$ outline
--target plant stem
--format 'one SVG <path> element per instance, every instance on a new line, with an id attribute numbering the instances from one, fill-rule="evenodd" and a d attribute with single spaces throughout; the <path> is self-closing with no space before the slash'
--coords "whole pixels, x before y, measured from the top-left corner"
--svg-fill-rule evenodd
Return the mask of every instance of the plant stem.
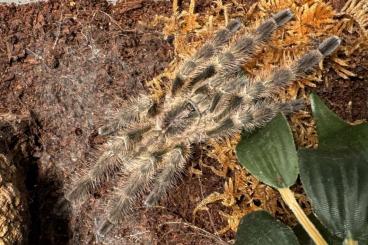
<path id="1" fill-rule="evenodd" d="M 348 238 L 344 240 L 343 244 L 346 245 L 358 245 L 358 241 L 352 239 L 348 239 Z"/>
<path id="2" fill-rule="evenodd" d="M 317 245 L 328 245 L 328 244 L 324 239 L 316 228 L 313 224 L 308 218 L 302 209 L 299 205 L 296 200 L 293 192 L 288 188 L 280 188 L 282 189 L 278 189 L 284 201 L 288 206 L 294 214 L 299 222 L 309 235 L 315 243 Z"/>
<path id="3" fill-rule="evenodd" d="M 178 11 L 178 0 L 173 0 L 173 6 L 172 4 L 173 11 L 173 15 L 177 15 Z"/>
<path id="4" fill-rule="evenodd" d="M 195 6 L 195 0 L 191 0 L 190 2 L 189 9 L 189 14 L 194 14 Z"/>

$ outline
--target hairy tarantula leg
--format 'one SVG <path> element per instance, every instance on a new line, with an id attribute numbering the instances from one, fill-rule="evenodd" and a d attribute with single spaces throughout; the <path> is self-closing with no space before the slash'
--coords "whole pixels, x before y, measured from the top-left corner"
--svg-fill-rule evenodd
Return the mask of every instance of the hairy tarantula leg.
<path id="1" fill-rule="evenodd" d="M 275 30 L 283 25 L 293 18 L 292 12 L 288 9 L 279 12 L 261 24 L 255 31 L 253 35 L 246 35 L 237 40 L 235 44 L 225 51 L 222 58 L 225 59 L 224 64 L 225 70 L 233 70 L 237 71 L 238 66 L 244 64 L 244 62 L 250 58 L 259 48 L 262 45 L 267 41 L 268 41 Z"/>
<path id="2" fill-rule="evenodd" d="M 227 26 L 217 31 L 212 40 L 204 44 L 193 56 L 193 57 L 185 62 L 180 69 L 172 83 L 171 88 L 171 95 L 174 96 L 180 90 L 188 76 L 193 73 L 200 63 L 209 59 L 216 55 L 219 50 L 221 50 L 224 45 L 229 41 L 231 37 L 241 26 L 241 22 L 238 20 L 231 20 Z"/>
<path id="3" fill-rule="evenodd" d="M 253 35 L 244 37 L 238 41 L 235 45 L 231 46 L 224 54 L 220 55 L 219 62 L 223 67 L 219 69 L 219 73 L 215 75 L 216 79 L 222 80 L 232 76 L 235 70 L 230 68 L 237 68 L 236 72 L 239 73 L 240 66 L 242 61 L 246 60 L 246 58 L 256 51 L 257 47 L 263 42 L 268 39 L 274 30 L 279 26 L 285 23 L 292 18 L 292 14 L 290 10 L 286 9 L 278 13 L 266 21 L 258 27 Z M 191 99 L 183 98 L 179 100 L 178 105 L 171 108 L 164 113 L 163 119 L 157 128 L 162 129 L 168 128 L 167 132 L 173 134 L 180 132 L 185 127 L 189 126 L 189 124 L 194 122 L 199 115 L 194 116 L 195 114 L 187 110 L 186 106 Z M 185 124 L 175 123 L 179 121 L 183 121 L 182 118 L 188 119 Z M 194 86 L 193 82 L 198 80 L 194 78 L 191 82 Z M 194 95 L 199 98 L 204 96 Z M 175 125 L 169 127 L 168 125 Z M 235 65 L 231 64 L 235 62 Z"/>
<path id="4" fill-rule="evenodd" d="M 141 141 L 144 135 L 152 129 L 154 125 L 150 123 L 144 123 L 142 124 L 138 124 L 130 128 L 128 128 L 124 129 L 120 135 L 116 136 L 116 137 L 121 139 L 121 141 L 125 143 L 124 144 L 125 151 L 127 151 L 132 148 L 132 144 L 136 143 Z"/>
<path id="5" fill-rule="evenodd" d="M 72 189 L 68 193 L 65 198 L 69 201 L 73 201 L 75 200 L 82 199 L 85 195 L 89 194 L 91 190 L 95 189 L 99 184 L 107 179 L 111 176 L 125 168 L 125 163 L 132 156 L 129 156 L 128 150 L 131 149 L 132 144 L 140 141 L 144 133 L 148 132 L 152 127 L 151 125 L 147 124 L 139 125 L 139 124 L 135 127 L 127 129 L 120 135 L 115 136 L 114 141 L 110 140 L 107 144 L 107 151 L 100 157 L 92 168 L 83 178 L 79 179 Z M 112 159 L 115 157 L 117 159 Z"/>
<path id="6" fill-rule="evenodd" d="M 266 98 L 271 96 L 279 88 L 286 87 L 279 83 L 290 84 L 290 81 L 294 80 L 297 76 L 301 76 L 307 71 L 311 69 L 323 59 L 325 55 L 331 54 L 336 49 L 340 42 L 340 40 L 336 37 L 330 37 L 320 44 L 317 50 L 310 51 L 289 68 L 289 70 L 285 69 L 281 69 L 275 72 L 271 76 L 270 83 L 264 82 L 260 79 L 256 80 L 256 82 L 249 82 L 248 86 L 245 86 L 240 92 L 228 95 L 221 94 L 221 87 L 213 90 L 219 91 L 211 101 L 200 102 L 201 104 L 205 104 L 208 102 L 208 111 L 212 114 L 211 117 L 218 122 L 225 118 L 227 118 L 230 113 L 236 112 L 243 107 L 257 103 L 258 98 Z M 240 72 L 236 80 L 239 84 L 243 80 L 247 79 L 245 75 Z M 202 96 L 207 100 L 209 96 Z M 225 124 L 230 121 L 225 121 L 224 124 Z M 196 107 L 200 107 L 198 103 Z M 168 120 L 171 121 L 176 118 Z M 222 126 L 226 128 L 226 125 Z"/>
<path id="7" fill-rule="evenodd" d="M 218 55 L 217 59 L 211 64 L 207 65 L 203 68 L 198 69 L 189 83 L 187 87 L 194 87 L 194 91 L 198 87 L 194 86 L 199 83 L 199 86 L 203 86 L 200 82 L 217 73 L 209 82 L 211 87 L 216 87 L 223 79 L 227 79 L 240 71 L 241 67 L 253 54 L 257 52 L 264 43 L 269 39 L 271 35 L 276 29 L 284 24 L 294 16 L 288 8 L 276 14 L 267 20 L 258 27 L 253 34 L 243 36 L 222 53 Z"/>
<path id="8" fill-rule="evenodd" d="M 253 113 L 248 113 L 251 111 L 247 110 L 233 117 L 234 121 L 235 119 L 242 123 L 242 129 L 247 131 L 251 131 L 259 127 L 264 126 L 268 122 L 280 112 L 281 112 L 287 115 L 299 110 L 303 109 L 305 105 L 304 104 L 303 100 L 293 100 L 293 101 L 282 103 L 275 103 L 271 104 L 266 101 L 261 103 L 261 109 L 256 111 Z M 255 106 L 258 107 L 258 105 Z"/>
<path id="9" fill-rule="evenodd" d="M 174 185 L 177 179 L 179 174 L 184 170 L 185 164 L 188 157 L 189 149 L 190 147 L 186 145 L 182 145 L 175 148 L 166 154 L 163 160 L 163 168 L 161 174 L 160 172 L 155 181 L 155 185 L 153 189 L 148 196 L 145 201 L 145 206 L 151 207 L 155 205 L 166 193 L 169 188 Z"/>
<path id="10" fill-rule="evenodd" d="M 122 108 L 120 112 L 113 116 L 110 122 L 106 125 L 99 128 L 98 131 L 99 135 L 108 135 L 114 133 L 120 129 L 128 126 L 132 122 L 139 121 L 146 116 L 153 105 L 153 101 L 149 97 L 145 95 L 141 95 L 134 99 L 132 99 Z"/>
<path id="11" fill-rule="evenodd" d="M 319 45 L 317 49 L 310 51 L 304 55 L 298 60 L 289 67 L 279 69 L 273 72 L 269 78 L 263 79 L 259 79 L 254 82 L 263 84 L 263 94 L 259 97 L 268 97 L 284 88 L 292 84 L 290 83 L 296 79 L 296 78 L 301 77 L 306 73 L 311 70 L 322 60 L 328 55 L 329 55 L 339 46 L 341 41 L 338 37 L 333 36 L 326 39 Z"/>
<path id="12" fill-rule="evenodd" d="M 245 110 L 239 112 L 234 115 L 228 117 L 219 122 L 216 126 L 210 129 L 206 130 L 206 134 L 209 137 L 219 137 L 226 135 L 230 135 L 243 129 L 247 131 L 251 131 L 256 128 L 261 127 L 271 120 L 272 118 L 276 116 L 278 112 L 282 112 L 286 114 L 289 114 L 295 111 L 299 110 L 304 107 L 304 105 L 301 100 L 296 100 L 291 102 L 285 103 L 279 103 L 271 104 L 267 102 L 262 102 L 255 105 L 251 106 Z"/>
<path id="13" fill-rule="evenodd" d="M 234 115 L 232 115 L 218 122 L 214 122 L 210 117 L 203 118 L 199 124 L 193 125 L 184 131 L 180 135 L 176 135 L 171 140 L 174 142 L 179 142 L 185 140 L 190 143 L 199 143 L 214 137 L 230 136 L 235 133 L 239 133 L 242 129 L 249 131 L 262 126 L 274 117 L 278 112 L 282 112 L 286 114 L 289 114 L 303 108 L 304 104 L 302 100 L 295 100 L 287 103 L 277 103 L 270 101 L 265 101 L 254 104 L 241 111 L 239 111 Z"/>
<path id="14" fill-rule="evenodd" d="M 221 112 L 214 117 L 216 121 L 223 118 L 229 113 L 233 111 L 245 104 L 255 103 L 260 98 L 268 98 L 277 92 L 287 87 L 298 77 L 300 77 L 313 68 L 325 57 L 333 52 L 340 44 L 340 38 L 332 36 L 326 39 L 319 45 L 318 49 L 310 51 L 304 55 L 290 66 L 291 67 L 277 69 L 267 78 L 257 78 L 253 81 L 249 82 L 240 93 L 227 96 L 225 103 L 226 105 Z M 232 84 L 227 84 L 229 88 L 234 87 L 241 80 L 247 78 L 243 77 L 236 78 Z M 226 90 L 226 87 L 222 89 Z"/>
<path id="15" fill-rule="evenodd" d="M 133 165 L 130 176 L 129 176 L 123 189 L 117 192 L 117 199 L 112 203 L 111 208 L 106 218 L 101 225 L 98 230 L 98 235 L 103 236 L 126 215 L 130 212 L 135 199 L 139 196 L 144 189 L 147 188 L 150 183 L 156 172 L 157 165 L 159 161 L 159 157 L 153 155 L 147 154 L 148 155 L 136 158 L 132 164 Z"/>
<path id="16" fill-rule="evenodd" d="M 287 86 L 299 76 L 301 76 L 318 64 L 324 57 L 330 54 L 338 47 L 341 42 L 339 38 L 334 36 L 326 39 L 319 45 L 318 49 L 310 51 L 293 64 L 292 64 L 290 68 L 283 68 L 275 71 L 270 77 L 264 81 L 261 79 L 256 79 L 256 81 L 251 83 L 249 87 L 245 87 L 242 93 L 231 95 L 227 102 L 227 106 L 216 116 L 213 118 L 217 121 L 225 117 L 231 112 L 236 111 L 243 104 L 249 104 L 256 101 L 259 98 L 266 98 L 283 88 Z"/>
<path id="17" fill-rule="evenodd" d="M 65 198 L 69 201 L 75 201 L 83 199 L 87 195 L 94 189 L 98 187 L 102 182 L 106 181 L 109 177 L 114 175 L 117 172 L 119 172 L 126 167 L 126 163 L 133 157 L 129 155 L 128 151 L 131 147 L 132 143 L 138 142 L 144 133 L 150 130 L 151 126 L 147 124 L 139 125 L 136 127 L 128 129 L 120 135 L 115 136 L 113 140 L 108 141 L 106 148 L 103 154 L 99 157 L 97 161 L 92 167 L 83 177 L 76 182 L 70 191 L 66 194 Z"/>
<path id="18" fill-rule="evenodd" d="M 111 159 L 115 156 L 112 152 L 107 152 L 101 156 L 91 170 L 75 183 L 69 192 L 65 195 L 65 199 L 70 202 L 74 202 L 83 200 L 92 190 L 99 186 L 99 184 L 105 181 L 122 167 L 118 160 Z"/>

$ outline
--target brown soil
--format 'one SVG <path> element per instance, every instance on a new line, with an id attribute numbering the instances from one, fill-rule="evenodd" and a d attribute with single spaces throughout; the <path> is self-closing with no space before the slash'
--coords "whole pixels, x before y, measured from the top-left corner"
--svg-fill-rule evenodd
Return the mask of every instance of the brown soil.
<path id="1" fill-rule="evenodd" d="M 357 55 L 357 54 L 351 57 L 352 59 L 351 63 L 356 65 L 352 68 L 357 75 L 348 80 L 340 78 L 337 74 L 331 72 L 328 74 L 329 84 L 324 86 L 318 87 L 316 91 L 319 96 L 323 98 L 325 102 L 327 102 L 330 108 L 343 118 L 351 122 L 358 120 L 363 120 L 368 118 L 368 52 L 366 51 L 365 53 Z"/>
<path id="2" fill-rule="evenodd" d="M 137 206 L 137 210 L 129 221 L 116 228 L 103 240 L 95 240 L 96 225 L 104 212 L 105 198 L 101 198 L 111 186 L 109 182 L 72 214 L 56 215 L 54 210 L 56 202 L 63 194 L 63 185 L 69 182 L 69 177 L 79 172 L 93 151 L 107 139 L 97 137 L 96 129 L 106 118 L 106 113 L 118 103 L 145 90 L 145 82 L 161 72 L 173 58 L 173 46 L 162 36 L 160 27 L 153 29 L 144 25 L 157 14 L 170 15 L 171 3 L 166 1 L 152 1 L 136 0 L 128 1 L 112 6 L 101 0 L 87 1 L 60 1 L 52 0 L 46 3 L 18 6 L 0 5 L 0 113 L 31 114 L 33 125 L 32 132 L 34 137 L 32 155 L 33 160 L 27 167 L 27 186 L 30 194 L 29 203 L 32 223 L 29 238 L 29 244 L 212 244 L 217 241 L 210 235 L 224 226 L 225 222 L 218 212 L 222 206 L 213 203 L 209 212 L 199 212 L 194 219 L 192 213 L 195 206 L 206 196 L 215 191 L 221 192 L 225 180 L 215 175 L 207 169 L 203 169 L 203 174 L 200 178 L 191 174 L 185 175 L 181 184 L 172 190 L 167 199 L 160 203 L 161 207 L 148 210 Z M 323 97 L 339 115 L 348 120 L 364 119 L 368 117 L 368 78 L 367 60 L 361 60 L 353 70 L 359 76 L 348 81 L 339 78 L 331 70 L 330 77 L 331 85 L 317 88 L 317 93 Z M 193 167 L 200 169 L 198 152 L 191 161 Z M 198 1 L 198 12 L 209 6 L 208 1 Z M 225 241 L 233 239 L 235 234 L 230 232 L 220 237 Z M 334 0 L 334 6 L 339 7 L 339 1 Z"/>

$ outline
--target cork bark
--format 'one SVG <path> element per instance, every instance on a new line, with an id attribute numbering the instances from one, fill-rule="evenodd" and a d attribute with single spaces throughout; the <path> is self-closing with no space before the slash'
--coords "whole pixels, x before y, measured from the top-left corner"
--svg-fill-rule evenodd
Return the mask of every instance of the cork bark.
<path id="1" fill-rule="evenodd" d="M 22 202 L 21 193 L 17 187 L 16 173 L 16 169 L 14 165 L 2 154 L 0 154 L 0 245 L 15 244 L 22 244 L 24 240 L 23 236 L 25 227 L 23 226 L 24 222 L 24 203 Z"/>
<path id="2" fill-rule="evenodd" d="M 27 129 L 28 122 L 25 118 L 10 114 L 0 114 L 0 245 L 25 244 L 27 239 L 28 224 L 27 193 L 25 186 L 24 166 L 22 165 L 24 162 L 24 154 L 22 149 L 25 149 L 26 141 L 25 132 Z"/>

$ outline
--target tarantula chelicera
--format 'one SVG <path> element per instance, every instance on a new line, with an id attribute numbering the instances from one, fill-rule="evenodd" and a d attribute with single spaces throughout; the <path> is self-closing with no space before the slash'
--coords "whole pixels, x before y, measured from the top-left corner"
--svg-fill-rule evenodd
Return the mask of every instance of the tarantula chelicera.
<path id="1" fill-rule="evenodd" d="M 124 173 L 126 177 L 125 185 L 117 190 L 105 218 L 98 230 L 99 235 L 104 235 L 130 212 L 135 201 L 143 192 L 151 190 L 144 202 L 148 206 L 155 205 L 175 182 L 185 168 L 185 164 L 191 152 L 191 145 L 211 138 L 222 137 L 244 130 L 249 131 L 262 126 L 269 121 L 279 112 L 290 113 L 301 108 L 302 101 L 294 101 L 287 103 L 277 102 L 274 95 L 291 84 L 296 79 L 312 68 L 339 46 L 341 40 L 336 37 L 328 37 L 316 49 L 309 52 L 289 66 L 283 67 L 253 79 L 249 78 L 241 67 L 270 39 L 273 32 L 294 17 L 290 10 L 283 10 L 265 21 L 252 32 L 240 35 L 242 24 L 237 20 L 230 21 L 227 26 L 221 29 L 190 58 L 183 63 L 172 82 L 171 87 L 162 104 L 155 103 L 147 96 L 143 95 L 124 106 L 109 124 L 98 129 L 100 135 L 111 135 L 101 155 L 86 173 L 77 179 L 65 196 L 66 200 L 71 202 L 80 201 L 107 179 L 120 173 Z"/>

